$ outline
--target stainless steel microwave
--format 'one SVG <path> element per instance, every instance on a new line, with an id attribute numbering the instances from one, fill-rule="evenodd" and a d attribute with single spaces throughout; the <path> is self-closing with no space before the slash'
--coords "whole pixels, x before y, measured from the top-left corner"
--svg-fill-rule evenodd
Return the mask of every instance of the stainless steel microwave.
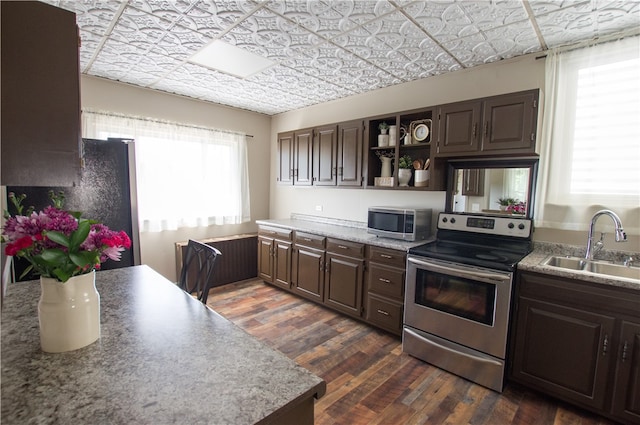
<path id="1" fill-rule="evenodd" d="M 368 218 L 367 225 L 368 233 L 374 234 L 378 236 L 413 241 L 427 239 L 431 234 L 431 224 L 432 210 L 423 208 L 376 207 L 370 207 L 368 211 Z"/>

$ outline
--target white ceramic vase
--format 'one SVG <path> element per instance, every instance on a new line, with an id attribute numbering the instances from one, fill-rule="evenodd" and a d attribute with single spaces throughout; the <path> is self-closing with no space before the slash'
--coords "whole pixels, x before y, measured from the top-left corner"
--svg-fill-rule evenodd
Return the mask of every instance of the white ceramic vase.
<path id="1" fill-rule="evenodd" d="M 49 278 L 41 277 L 41 295 L 38 305 L 41 347 L 44 352 L 57 353 L 75 350 L 87 346 L 100 338 L 100 298 L 95 286 L 95 271 L 92 272 L 70 278 L 67 282 L 62 282 Z"/>
<path id="2" fill-rule="evenodd" d="M 399 186 L 406 187 L 407 187 L 412 175 L 411 169 L 399 169 L 398 172 L 398 176 Z"/>
<path id="3" fill-rule="evenodd" d="M 388 157 L 380 157 L 381 163 L 382 161 L 381 173 L 381 177 L 390 177 L 392 176 L 391 165 L 393 159 Z"/>

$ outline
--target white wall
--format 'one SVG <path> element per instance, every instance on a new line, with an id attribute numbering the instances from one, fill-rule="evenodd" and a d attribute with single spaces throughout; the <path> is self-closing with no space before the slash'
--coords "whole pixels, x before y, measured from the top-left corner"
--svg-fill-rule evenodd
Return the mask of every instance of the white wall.
<path id="1" fill-rule="evenodd" d="M 435 212 L 444 211 L 445 192 L 427 192 L 369 189 L 301 188 L 276 185 L 277 155 L 277 133 L 324 124 L 432 106 L 452 102 L 537 88 L 544 89 L 544 61 L 535 59 L 533 54 L 516 59 L 477 67 L 472 70 L 465 70 L 398 85 L 343 99 L 277 115 L 273 118 L 271 140 L 271 194 L 270 217 L 275 218 L 287 218 L 292 213 L 304 213 L 366 222 L 367 207 L 375 205 L 412 205 L 432 208 Z M 320 213 L 314 209 L 319 204 L 324 209 Z"/>
<path id="2" fill-rule="evenodd" d="M 161 119 L 235 131 L 241 131 L 254 136 L 248 140 L 248 152 L 251 212 L 252 220 L 268 218 L 269 192 L 270 188 L 268 183 L 269 163 L 265 158 L 269 158 L 271 145 L 269 141 L 271 118 L 265 115 L 212 104 L 169 94 L 153 91 L 94 77 L 82 76 L 81 83 L 81 106 L 87 108 Z M 155 233 L 145 233 L 141 235 L 141 261 L 173 281 L 176 279 L 174 243 L 192 238 L 198 239 L 242 233 L 257 232 L 257 227 L 253 221 L 239 225 L 230 225 L 183 229 L 176 231 L 167 231 Z M 178 194 L 168 197 L 169 201 L 186 203 Z"/>

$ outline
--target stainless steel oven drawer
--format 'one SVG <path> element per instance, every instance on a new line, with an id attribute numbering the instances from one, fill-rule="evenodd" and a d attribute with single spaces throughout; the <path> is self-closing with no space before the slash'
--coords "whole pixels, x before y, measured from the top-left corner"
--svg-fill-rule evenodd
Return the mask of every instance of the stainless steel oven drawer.
<path id="1" fill-rule="evenodd" d="M 404 352 L 427 362 L 435 366 L 460 376 L 498 392 L 502 392 L 504 382 L 505 362 L 499 359 L 427 333 L 405 326 L 402 334 Z"/>

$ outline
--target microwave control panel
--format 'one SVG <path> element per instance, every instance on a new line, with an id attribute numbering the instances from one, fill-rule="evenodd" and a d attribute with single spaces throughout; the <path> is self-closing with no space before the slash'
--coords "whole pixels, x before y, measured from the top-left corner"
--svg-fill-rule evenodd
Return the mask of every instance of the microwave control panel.
<path id="1" fill-rule="evenodd" d="M 532 230 L 532 220 L 521 217 L 508 217 L 492 216 L 440 213 L 438 220 L 438 229 L 443 229 L 457 231 L 473 232 L 486 234 L 517 237 L 522 238 L 530 238 Z"/>

